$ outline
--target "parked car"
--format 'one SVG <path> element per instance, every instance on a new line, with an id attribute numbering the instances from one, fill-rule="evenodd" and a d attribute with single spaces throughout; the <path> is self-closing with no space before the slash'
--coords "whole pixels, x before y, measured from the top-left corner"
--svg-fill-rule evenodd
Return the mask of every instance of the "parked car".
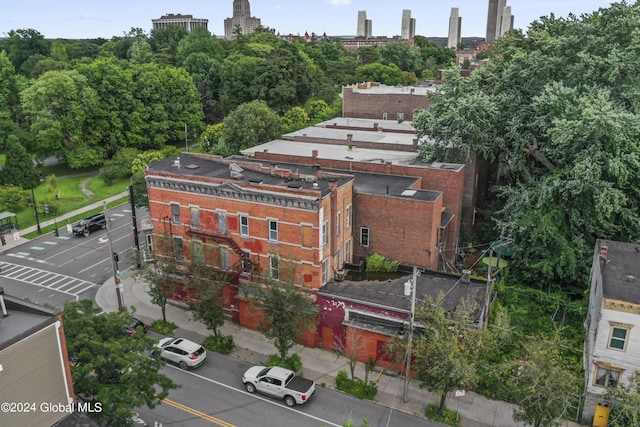
<path id="1" fill-rule="evenodd" d="M 147 332 L 147 325 L 139 319 L 133 318 L 133 322 L 124 329 L 122 330 L 122 334 L 124 335 L 128 335 L 130 336 L 136 334 L 140 327 L 144 334 L 148 333 Z"/>
<path id="2" fill-rule="evenodd" d="M 88 237 L 92 231 L 99 229 L 106 229 L 106 219 L 104 213 L 99 213 L 88 217 L 73 225 L 72 230 L 74 235 L 83 235 L 84 237 Z"/>
<path id="3" fill-rule="evenodd" d="M 196 343 L 183 338 L 172 338 L 168 337 L 160 340 L 157 345 L 157 349 L 153 354 L 173 363 L 177 364 L 181 369 L 195 368 L 204 362 L 206 358 L 206 349 L 202 346 Z"/>
<path id="4" fill-rule="evenodd" d="M 270 367 L 260 366 L 254 366 L 246 371 L 243 377 L 243 382 L 247 391 L 250 393 L 259 392 L 279 398 L 284 400 L 287 406 L 291 407 L 297 404 L 305 404 L 315 392 L 316 386 L 315 382 L 311 380 L 296 376 L 294 372 L 285 368 L 274 366 Z"/>

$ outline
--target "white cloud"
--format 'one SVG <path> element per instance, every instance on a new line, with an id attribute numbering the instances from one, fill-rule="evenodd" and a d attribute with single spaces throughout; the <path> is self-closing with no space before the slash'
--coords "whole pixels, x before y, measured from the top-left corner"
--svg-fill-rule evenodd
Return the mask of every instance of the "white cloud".
<path id="1" fill-rule="evenodd" d="M 345 5 L 347 5 L 351 3 L 351 0 L 328 0 L 328 4 L 334 7 L 339 7 Z"/>

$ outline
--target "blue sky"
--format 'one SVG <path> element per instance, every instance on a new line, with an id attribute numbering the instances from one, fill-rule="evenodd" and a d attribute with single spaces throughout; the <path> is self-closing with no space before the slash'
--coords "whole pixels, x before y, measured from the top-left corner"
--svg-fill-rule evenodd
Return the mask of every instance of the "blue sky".
<path id="1" fill-rule="evenodd" d="M 462 37 L 476 36 L 485 37 L 488 0 L 403 0 L 395 2 L 372 0 L 254 0 L 250 3 L 252 16 L 260 18 L 263 25 L 274 29 L 281 34 L 326 33 L 330 35 L 352 35 L 356 34 L 358 10 L 365 10 L 372 23 L 373 36 L 391 36 L 400 34 L 402 13 L 403 9 L 410 9 L 416 21 L 416 35 L 446 37 L 451 7 L 458 7 L 462 22 Z M 168 13 L 190 14 L 197 18 L 209 19 L 209 31 L 218 36 L 224 36 L 223 20 L 232 15 L 233 0 L 73 0 L 44 1 L 39 0 L 4 1 L 0 15 L 0 37 L 5 37 L 10 30 L 31 28 L 38 31 L 47 38 L 109 38 L 122 35 L 133 27 L 141 28 L 147 32 L 151 31 L 151 21 Z M 554 13 L 556 17 L 565 17 L 570 13 L 579 15 L 607 7 L 613 2 L 602 0 L 571 0 L 563 1 L 507 0 L 515 17 L 515 27 L 525 30 L 534 19 Z"/>

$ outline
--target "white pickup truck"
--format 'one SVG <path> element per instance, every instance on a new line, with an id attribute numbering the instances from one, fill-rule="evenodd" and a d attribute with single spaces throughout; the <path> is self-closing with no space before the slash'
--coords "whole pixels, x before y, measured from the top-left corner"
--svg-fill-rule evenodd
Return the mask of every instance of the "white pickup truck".
<path id="1" fill-rule="evenodd" d="M 250 393 L 259 392 L 283 399 L 288 407 L 306 403 L 315 391 L 316 385 L 314 381 L 296 376 L 293 371 L 280 367 L 276 367 L 254 366 L 246 371 L 243 377 L 243 382 L 247 391 Z"/>

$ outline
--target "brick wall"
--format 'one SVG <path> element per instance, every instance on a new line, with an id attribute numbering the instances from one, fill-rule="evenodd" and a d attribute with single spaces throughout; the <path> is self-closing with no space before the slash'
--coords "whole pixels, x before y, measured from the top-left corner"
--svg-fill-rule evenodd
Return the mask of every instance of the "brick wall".
<path id="1" fill-rule="evenodd" d="M 387 120 L 396 120 L 399 112 L 404 114 L 404 120 L 413 120 L 413 116 L 414 110 L 421 109 L 429 109 L 430 103 L 424 95 L 416 95 L 410 92 L 394 94 L 392 93 L 379 94 L 354 92 L 352 87 L 344 87 L 342 91 L 343 99 L 343 117 L 371 119 L 383 119 L 383 113 L 387 113 Z"/>

